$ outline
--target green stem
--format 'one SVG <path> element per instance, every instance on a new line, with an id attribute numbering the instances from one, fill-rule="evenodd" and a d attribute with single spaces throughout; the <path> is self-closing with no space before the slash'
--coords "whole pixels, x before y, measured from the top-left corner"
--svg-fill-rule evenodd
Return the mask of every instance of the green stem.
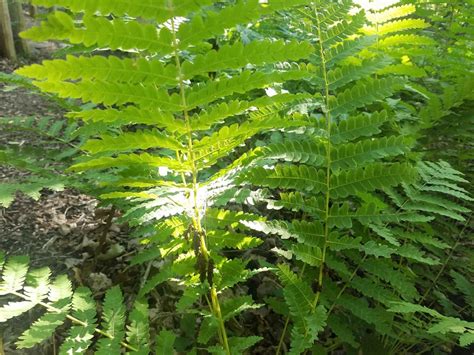
<path id="1" fill-rule="evenodd" d="M 221 311 L 216 289 L 215 287 L 211 287 L 211 300 L 215 316 L 218 319 L 220 332 L 219 332 L 222 338 L 222 344 L 224 347 L 226 354 L 230 355 L 230 348 L 228 342 L 225 326 Z"/>
<path id="2" fill-rule="evenodd" d="M 318 12 L 316 8 L 314 8 L 319 42 L 319 47 L 324 84 L 325 104 L 325 115 L 327 136 L 326 151 L 326 180 L 325 203 L 324 230 L 324 236 L 321 260 L 317 282 L 318 282 L 318 289 L 312 304 L 313 311 L 315 310 L 319 301 L 323 285 L 323 280 L 325 264 L 329 235 L 329 217 L 330 195 L 331 162 L 331 120 L 329 96 L 329 85 L 328 81 L 324 47 L 321 38 L 322 38 L 321 25 Z"/>
<path id="3" fill-rule="evenodd" d="M 283 344 L 284 340 L 286 334 L 290 319 L 289 315 L 286 319 L 283 330 L 282 329 L 282 334 L 279 341 L 277 349 L 275 354 L 278 355 L 280 354 L 281 348 Z"/>
<path id="4" fill-rule="evenodd" d="M 178 73 L 180 94 L 183 113 L 187 129 L 187 153 L 191 168 L 192 180 L 192 195 L 194 216 L 191 218 L 195 229 L 199 234 L 200 238 L 200 250 L 207 264 L 210 258 L 205 239 L 205 234 L 202 228 L 200 208 L 198 198 L 199 185 L 198 180 L 198 175 L 199 171 L 196 165 L 195 156 L 193 146 L 192 128 L 191 126 L 184 85 L 184 78 L 178 51 L 178 44 L 174 19 L 173 17 L 171 21 L 175 62 Z M 219 323 L 219 339 L 224 348 L 226 354 L 230 355 L 230 350 L 224 322 L 221 311 L 216 289 L 211 285 L 211 309 Z M 184 175 L 182 180 L 185 181 Z"/>

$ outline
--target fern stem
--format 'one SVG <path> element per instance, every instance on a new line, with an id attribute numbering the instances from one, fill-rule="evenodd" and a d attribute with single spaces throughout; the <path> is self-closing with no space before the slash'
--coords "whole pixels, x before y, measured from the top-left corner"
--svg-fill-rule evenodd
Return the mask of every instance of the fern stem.
<path id="1" fill-rule="evenodd" d="M 64 312 L 60 309 L 55 307 L 41 301 L 36 303 L 47 309 L 48 311 L 57 313 L 59 314 Z M 66 318 L 75 323 L 84 327 L 88 327 L 90 324 L 82 321 L 70 315 L 65 315 Z M 112 335 L 98 328 L 94 328 L 95 332 L 112 340 L 116 338 Z M 127 342 L 120 341 L 120 344 L 125 348 L 132 351 L 136 352 L 139 350 L 132 346 L 126 343 Z M 30 298 L 18 292 L 14 291 L 10 293 L 27 301 L 32 301 Z"/>
<path id="2" fill-rule="evenodd" d="M 228 342 L 225 326 L 221 311 L 219 302 L 217 294 L 215 287 L 211 287 L 211 299 L 216 318 L 218 319 L 219 324 L 220 332 L 219 332 L 222 337 L 222 341 L 226 354 L 230 355 L 231 354 L 230 349 Z"/>
<path id="3" fill-rule="evenodd" d="M 366 259 L 368 255 L 366 254 L 361 260 L 350 276 L 348 280 L 347 280 L 342 288 L 333 301 L 327 313 L 329 318 L 329 316 L 335 307 L 337 301 L 342 295 L 350 284 L 350 283 L 356 275 L 363 263 Z"/>
<path id="4" fill-rule="evenodd" d="M 192 129 L 187 104 L 182 69 L 178 51 L 178 42 L 176 34 L 176 28 L 173 16 L 171 20 L 172 31 L 175 62 L 179 78 L 179 87 L 184 118 L 187 130 L 187 148 L 188 158 L 191 166 L 192 180 L 192 189 L 193 207 L 194 215 L 192 219 L 193 224 L 200 237 L 200 250 L 207 264 L 210 258 L 206 243 L 205 236 L 201 223 L 201 216 L 198 198 L 199 185 L 198 180 L 198 170 L 196 165 L 193 144 Z M 230 350 L 225 326 L 220 307 L 219 301 L 215 287 L 211 286 L 210 292 L 211 296 L 211 309 L 218 321 L 219 325 L 219 335 L 220 341 L 224 348 L 226 354 L 230 355 Z M 183 175 L 183 181 L 185 181 L 184 173 Z"/>
<path id="5" fill-rule="evenodd" d="M 321 62 L 322 72 L 324 83 L 325 107 L 324 111 L 326 123 L 327 140 L 326 149 L 326 180 L 325 203 L 324 230 L 324 236 L 321 260 L 317 282 L 318 282 L 318 288 L 312 306 L 313 312 L 316 308 L 317 304 L 318 304 L 322 289 L 326 255 L 329 235 L 329 216 L 330 194 L 331 161 L 331 118 L 329 100 L 329 84 L 327 74 L 327 69 L 325 57 L 325 53 L 322 40 L 322 36 L 321 25 L 317 9 L 315 6 L 314 11 L 316 21 Z"/>
<path id="6" fill-rule="evenodd" d="M 282 329 L 282 334 L 280 337 L 280 338 L 277 349 L 275 354 L 278 355 L 280 354 L 281 348 L 283 344 L 284 340 L 286 334 L 290 319 L 289 315 L 286 319 L 283 330 Z"/>
<path id="7" fill-rule="evenodd" d="M 417 304 L 421 304 L 426 298 L 431 291 L 436 285 L 439 278 L 440 278 L 452 257 L 456 249 L 460 243 L 459 241 L 464 232 L 469 224 L 471 219 L 471 217 L 470 217 L 465 224 L 463 228 L 458 235 L 455 240 L 455 242 L 450 251 L 450 252 L 444 262 L 439 271 L 432 282 L 430 286 L 425 292 Z"/>

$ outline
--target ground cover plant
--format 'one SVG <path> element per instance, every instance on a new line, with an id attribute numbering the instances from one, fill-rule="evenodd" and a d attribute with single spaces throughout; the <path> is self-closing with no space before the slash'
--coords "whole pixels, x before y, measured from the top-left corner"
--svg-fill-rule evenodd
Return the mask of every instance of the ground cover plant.
<path id="1" fill-rule="evenodd" d="M 460 172 L 469 159 L 455 160 L 436 152 L 435 126 L 453 126 L 444 118 L 469 111 L 472 92 L 462 80 L 472 75 L 469 69 L 439 59 L 436 50 L 470 54 L 470 39 L 454 42 L 452 36 L 469 24 L 468 6 L 453 5 L 445 46 L 437 50 L 438 26 L 444 26 L 443 13 L 436 5 L 412 1 L 309 1 L 305 0 L 191 1 L 116 1 L 34 0 L 34 4 L 53 8 L 38 25 L 22 33 L 25 38 L 37 41 L 53 40 L 66 42 L 66 56 L 21 68 L 15 72 L 57 100 L 68 100 L 68 121 L 38 127 L 42 133 L 71 144 L 74 149 L 59 153 L 54 171 L 5 149 L 2 160 L 14 166 L 29 168 L 38 177 L 25 184 L 4 184 L 2 201 L 11 202 L 14 189 L 37 192 L 54 180 L 78 188 L 121 212 L 121 221 L 132 227 L 137 246 L 129 265 L 142 267 L 142 278 L 125 295 L 120 284 L 109 287 L 100 300 L 86 287 L 74 285 L 65 275 L 52 275 L 50 268 L 30 269 L 28 257 L 0 255 L 2 268 L 0 322 L 7 322 L 34 309 L 42 314 L 18 337 L 17 349 L 31 348 L 59 333 L 58 353 L 196 353 L 238 354 L 371 353 L 403 353 L 446 352 L 469 347 L 474 340 L 471 277 L 468 244 L 471 197 L 467 187 L 469 177 Z M 162 323 L 153 314 L 153 304 L 170 292 L 172 322 Z M 428 12 L 439 14 L 439 24 L 430 24 Z M 456 131 L 446 130 L 444 139 L 457 140 Z M 465 147 L 467 133 L 457 145 Z M 259 320 L 266 328 L 252 326 Z"/>

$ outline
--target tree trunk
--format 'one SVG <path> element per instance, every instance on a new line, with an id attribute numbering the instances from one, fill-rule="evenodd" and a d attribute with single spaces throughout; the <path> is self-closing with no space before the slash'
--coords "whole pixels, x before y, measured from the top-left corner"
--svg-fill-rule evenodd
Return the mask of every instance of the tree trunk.
<path id="1" fill-rule="evenodd" d="M 18 54 L 25 56 L 29 56 L 29 49 L 26 41 L 19 36 L 19 33 L 25 30 L 25 21 L 21 3 L 20 0 L 8 0 L 8 5 L 10 14 L 13 36 L 16 50 Z"/>
<path id="2" fill-rule="evenodd" d="M 16 54 L 11 24 L 7 0 L 0 0 L 0 55 L 7 58 L 11 60 L 16 60 Z"/>
<path id="3" fill-rule="evenodd" d="M 37 12 L 37 9 L 35 5 L 34 6 L 30 0 L 29 4 L 28 9 L 30 17 L 35 17 Z"/>

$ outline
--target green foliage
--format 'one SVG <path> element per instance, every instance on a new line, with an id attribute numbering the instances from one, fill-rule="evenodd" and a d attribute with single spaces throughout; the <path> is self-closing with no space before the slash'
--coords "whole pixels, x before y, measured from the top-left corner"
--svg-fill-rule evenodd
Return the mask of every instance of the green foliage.
<path id="1" fill-rule="evenodd" d="M 19 349 L 31 348 L 51 337 L 58 327 L 66 323 L 71 323 L 68 335 L 60 346 L 60 354 L 66 354 L 79 351 L 83 352 L 92 347 L 92 339 L 97 336 L 101 337 L 95 346 L 97 354 L 104 354 L 112 351 L 116 353 L 123 347 L 135 354 L 149 354 L 149 346 L 148 311 L 146 302 L 137 301 L 131 311 L 127 328 L 127 342 L 124 341 L 125 332 L 124 328 L 126 320 L 125 311 L 126 307 L 119 287 L 113 287 L 106 292 L 105 299 L 102 305 L 102 323 L 98 324 L 96 312 L 97 306 L 88 288 L 81 287 L 73 291 L 70 282 L 66 276 L 59 276 L 51 281 L 49 268 L 37 269 L 29 269 L 27 257 L 12 257 L 5 260 L 4 254 L 0 254 L 0 261 L 5 264 L 1 274 L 0 289 L 0 294 L 6 298 L 0 308 L 0 321 L 4 322 L 13 317 L 17 317 L 35 308 L 42 309 L 43 314 L 23 332 L 16 344 Z"/>
<path id="2" fill-rule="evenodd" d="M 250 277 L 260 270 L 246 270 L 246 262 L 232 263 L 220 250 L 227 249 L 243 250 L 257 247 L 263 241 L 246 233 L 248 228 L 239 221 L 252 215 L 235 216 L 230 210 L 219 210 L 219 223 L 212 226 L 213 203 L 235 184 L 233 177 L 240 167 L 241 161 L 235 152 L 251 138 L 264 131 L 295 127 L 302 124 L 301 118 L 287 119 L 285 104 L 309 96 L 282 93 L 271 97 L 262 90 L 280 83 L 309 77 L 315 69 L 311 65 L 292 62 L 309 56 L 313 49 L 308 42 L 264 39 L 247 43 L 234 41 L 212 48 L 207 40 L 221 37 L 225 31 L 241 23 L 246 24 L 284 9 L 304 5 L 307 1 L 276 1 L 268 6 L 255 0 L 211 7 L 209 1 L 175 3 L 171 1 L 145 4 L 65 1 L 59 2 L 37 1 L 43 5 L 59 5 L 67 9 L 53 12 L 38 26 L 26 31 L 22 36 L 35 40 L 56 39 L 85 46 L 89 50 L 106 48 L 125 52 L 122 57 L 93 55 L 69 56 L 20 69 L 18 73 L 32 79 L 42 91 L 95 104 L 95 108 L 70 112 L 69 117 L 85 122 L 80 131 L 95 134 L 80 146 L 84 156 L 74 163 L 69 171 L 87 175 L 95 170 L 101 172 L 96 182 L 106 187 L 101 194 L 102 199 L 125 199 L 128 209 L 123 218 L 131 224 L 164 231 L 155 238 L 151 236 L 151 250 L 134 260 L 143 263 L 158 255 L 165 259 L 163 267 L 153 273 L 141 291 L 143 295 L 170 278 L 180 278 L 187 288 L 195 288 L 203 282 L 209 290 L 211 299 L 210 311 L 199 310 L 206 321 L 201 328 L 201 343 L 212 343 L 219 339 L 223 350 L 237 352 L 245 348 L 233 339 L 246 339 L 236 334 L 228 338 L 223 323 L 253 305 L 251 297 L 233 313 L 225 314 L 226 302 L 219 306 L 218 293 Z M 117 309 L 113 314 L 105 313 L 104 330 L 118 336 L 98 342 L 99 351 L 117 351 L 118 342 L 124 335 L 123 312 Z M 168 349 L 171 337 L 166 332 L 159 335 L 159 343 Z M 106 304 L 120 303 L 117 291 L 110 291 Z M 185 293 L 182 303 L 197 301 Z M 225 224 L 226 216 L 236 219 L 232 224 Z M 248 346 L 259 339 L 251 337 Z M 159 243 L 159 252 L 151 251 Z"/>
<path id="3" fill-rule="evenodd" d="M 454 329 L 437 332 L 438 328 L 423 332 L 403 318 L 394 318 L 387 311 L 394 302 L 402 300 L 426 301 L 417 291 L 428 268 L 442 264 L 441 251 L 450 247 L 427 230 L 427 222 L 441 216 L 463 222 L 468 209 L 455 200 L 471 201 L 468 192 L 458 184 L 468 182 L 446 163 L 414 162 L 404 156 L 413 148 L 414 131 L 401 133 L 395 127 L 404 119 L 398 117 L 392 99 L 401 90 L 412 89 L 404 77 L 412 72 L 398 70 L 391 64 L 397 57 L 396 47 L 403 38 L 398 33 L 428 27 L 423 19 L 402 19 L 417 10 L 411 5 L 397 7 L 368 9 L 368 20 L 374 25 L 361 28 L 358 15 L 349 16 L 346 1 L 337 6 L 320 2 L 295 14 L 289 26 L 303 38 L 313 43 L 315 55 L 310 59 L 318 68 L 319 78 L 310 80 L 310 91 L 322 94 L 315 106 L 321 111 L 309 111 L 313 122 L 307 122 L 305 130 L 285 135 L 282 143 L 271 144 L 260 150 L 254 167 L 243 173 L 242 182 L 275 190 L 272 196 L 263 199 L 268 208 L 280 210 L 280 215 L 297 219 L 290 221 L 279 220 L 250 222 L 249 226 L 261 232 L 281 236 L 284 249 L 277 252 L 292 259 L 289 265 L 283 264 L 278 274 L 284 287 L 283 299 L 290 308 L 290 352 L 299 353 L 311 348 L 316 338 L 305 338 L 306 317 L 317 317 L 318 309 L 325 309 L 325 322 L 333 333 L 350 346 L 357 347 L 354 336 L 360 339 L 372 331 L 393 340 L 387 342 L 396 349 L 403 344 L 417 344 L 434 336 L 445 340 L 456 336 Z M 360 36 L 360 29 L 364 35 L 376 36 L 376 42 L 359 39 L 366 47 L 348 47 L 346 38 Z M 339 32 L 338 41 L 326 43 L 323 33 L 332 23 Z M 432 41 L 413 33 L 409 35 L 412 43 L 431 45 Z M 334 60 L 334 48 L 350 48 L 350 54 Z M 340 322 L 342 318 L 351 324 L 359 324 L 356 331 Z M 329 346 L 330 342 L 324 333 L 319 340 Z M 339 11 L 335 18 L 325 15 L 334 13 L 335 6 Z M 300 270 L 299 276 L 293 273 L 291 266 Z M 321 40 L 315 40 L 309 33 L 315 33 Z M 407 331 L 413 338 L 404 339 Z M 327 327 L 315 328 L 316 333 Z M 296 303 L 301 309 L 292 309 Z"/>
<path id="4" fill-rule="evenodd" d="M 435 59 L 428 21 L 414 15 L 418 9 L 407 1 L 372 2 L 362 1 L 206 1 L 117 1 L 35 0 L 37 4 L 60 7 L 22 35 L 33 40 L 58 40 L 87 49 L 83 53 L 28 66 L 17 71 L 43 91 L 61 98 L 72 98 L 85 105 L 71 109 L 67 116 L 78 124 L 39 122 L 39 133 L 75 146 L 74 153 L 60 158 L 77 187 L 90 183 L 96 196 L 118 205 L 142 246 L 131 264 L 148 264 L 146 276 L 130 311 L 118 286 L 107 290 L 99 317 L 90 291 L 84 288 L 73 289 L 64 276 L 50 282 L 50 270 L 28 271 L 26 258 L 11 257 L 4 268 L 0 294 L 9 296 L 0 313 L 3 323 L 41 305 L 46 312 L 22 334 L 16 346 L 29 347 L 50 337 L 65 321 L 72 324 L 60 349 L 60 354 L 92 348 L 99 354 L 127 351 L 138 354 L 183 352 L 196 353 L 205 348 L 209 353 L 234 354 L 249 352 L 262 338 L 232 324 L 244 318 L 241 313 L 265 307 L 239 287 L 252 284 L 260 272 L 273 272 L 281 287 L 265 300 L 285 325 L 275 351 L 296 354 L 326 350 L 351 352 L 364 350 L 373 337 L 387 353 L 402 353 L 415 348 L 421 352 L 441 344 L 469 345 L 473 340 L 472 305 L 468 266 L 454 265 L 455 251 L 464 241 L 466 217 L 472 197 L 463 185 L 469 180 L 444 160 L 423 150 L 427 134 L 472 98 L 471 85 L 463 81 L 469 70 L 431 80 L 424 79 L 443 64 Z M 146 296 L 168 281 L 181 290 L 175 304 L 178 314 L 191 323 L 185 333 L 171 329 L 150 329 Z M 29 165 L 30 156 L 17 156 L 6 150 L 1 160 L 48 178 L 50 171 Z M 273 235 L 276 243 L 270 260 L 265 235 Z M 36 193 L 46 183 L 42 180 L 30 190 Z M 29 190 L 29 184 L 6 188 Z"/>

